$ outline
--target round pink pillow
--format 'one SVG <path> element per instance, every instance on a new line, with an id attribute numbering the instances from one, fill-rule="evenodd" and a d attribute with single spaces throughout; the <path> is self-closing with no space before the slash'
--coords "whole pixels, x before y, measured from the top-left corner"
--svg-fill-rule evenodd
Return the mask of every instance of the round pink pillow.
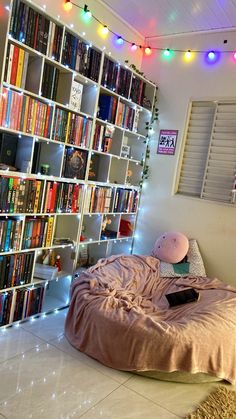
<path id="1" fill-rule="evenodd" d="M 155 243 L 152 255 L 157 258 L 164 262 L 171 263 L 177 263 L 181 261 L 186 255 L 188 251 L 189 247 L 189 242 L 187 237 L 181 233 L 177 232 L 166 232 L 168 233 L 163 233 L 163 235 L 157 239 Z"/>

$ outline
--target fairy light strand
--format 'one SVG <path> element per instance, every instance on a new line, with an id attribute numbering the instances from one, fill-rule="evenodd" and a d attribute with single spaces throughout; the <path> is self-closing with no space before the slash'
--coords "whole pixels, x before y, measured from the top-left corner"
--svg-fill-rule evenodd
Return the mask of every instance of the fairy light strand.
<path id="1" fill-rule="evenodd" d="M 189 49 L 167 48 L 163 48 L 152 46 L 145 44 L 138 45 L 138 44 L 125 38 L 118 33 L 114 31 L 103 22 L 91 12 L 87 5 L 81 6 L 70 0 L 65 0 L 64 3 L 65 10 L 69 12 L 72 8 L 73 5 L 82 11 L 91 18 L 92 18 L 102 26 L 107 33 L 109 32 L 117 37 L 117 43 L 120 45 L 126 43 L 130 45 L 132 51 L 137 51 L 135 50 L 142 49 L 149 57 L 152 53 L 152 51 L 159 51 L 165 54 L 168 50 L 169 55 L 174 52 L 188 54 L 190 57 L 190 54 L 206 54 L 209 56 L 210 53 L 217 54 L 233 54 L 235 60 L 236 50 L 224 50 L 220 51 L 213 49 L 209 50 Z M 148 39 L 149 37 L 145 37 Z"/>

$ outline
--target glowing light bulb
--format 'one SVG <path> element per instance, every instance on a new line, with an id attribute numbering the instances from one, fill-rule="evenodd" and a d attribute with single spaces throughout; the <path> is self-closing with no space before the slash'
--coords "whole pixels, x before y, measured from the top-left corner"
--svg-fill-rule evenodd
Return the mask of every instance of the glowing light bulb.
<path id="1" fill-rule="evenodd" d="M 217 63 L 220 59 L 220 52 L 218 51 L 211 51 L 213 50 L 206 52 L 205 57 L 206 62 L 209 64 L 213 64 Z"/>
<path id="2" fill-rule="evenodd" d="M 192 55 L 190 50 L 189 50 L 185 53 L 185 57 L 187 60 L 191 59 L 191 57 Z"/>
<path id="3" fill-rule="evenodd" d="M 236 52 L 234 52 L 233 54 L 233 58 L 236 62 Z"/>
<path id="4" fill-rule="evenodd" d="M 109 30 L 108 29 L 108 28 L 105 24 L 101 30 L 101 32 L 103 35 L 107 35 Z"/>
<path id="5" fill-rule="evenodd" d="M 148 57 L 149 56 L 152 54 L 151 46 L 150 48 L 149 46 L 145 48 L 145 53 Z"/>
<path id="6" fill-rule="evenodd" d="M 116 41 L 117 44 L 119 45 L 123 45 L 124 43 L 124 41 L 122 37 L 120 36 L 119 35 Z"/>
<path id="7" fill-rule="evenodd" d="M 85 4 L 83 11 L 83 17 L 86 19 L 84 20 L 88 20 L 91 19 L 92 15 L 91 11 L 89 10 L 87 5 Z"/>
<path id="8" fill-rule="evenodd" d="M 212 61 L 215 60 L 216 55 L 214 51 L 210 51 L 209 53 L 208 51 L 208 59 Z"/>
<path id="9" fill-rule="evenodd" d="M 169 57 L 170 55 L 170 50 L 168 48 L 164 50 L 164 55 L 165 57 Z"/>
<path id="10" fill-rule="evenodd" d="M 135 43 L 132 43 L 131 48 L 132 51 L 136 51 L 138 47 L 137 46 Z"/>
<path id="11" fill-rule="evenodd" d="M 65 6 L 63 6 L 65 11 L 69 12 L 72 8 L 72 4 L 70 0 L 65 0 L 64 5 Z"/>

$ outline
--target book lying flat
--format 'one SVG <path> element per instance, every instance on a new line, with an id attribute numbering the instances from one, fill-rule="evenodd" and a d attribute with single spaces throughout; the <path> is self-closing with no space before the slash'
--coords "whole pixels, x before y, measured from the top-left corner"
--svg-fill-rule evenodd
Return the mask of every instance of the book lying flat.
<path id="1" fill-rule="evenodd" d="M 167 294 L 164 296 L 167 298 L 170 307 L 178 306 L 184 304 L 194 302 L 198 300 L 199 298 L 199 293 L 192 288 L 188 288 L 180 291 L 175 292 Z"/>

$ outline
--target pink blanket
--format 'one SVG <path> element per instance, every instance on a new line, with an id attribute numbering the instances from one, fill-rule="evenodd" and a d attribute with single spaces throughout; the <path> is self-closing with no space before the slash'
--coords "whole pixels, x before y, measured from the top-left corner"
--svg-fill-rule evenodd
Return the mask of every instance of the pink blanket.
<path id="1" fill-rule="evenodd" d="M 121 370 L 132 371 L 182 371 L 194 373 L 201 372 L 215 375 L 232 383 L 236 382 L 236 289 L 217 280 L 199 277 L 191 278 L 159 278 L 159 260 L 150 256 L 128 256 L 120 255 L 100 260 L 98 264 L 84 272 L 72 285 L 72 298 L 66 321 L 65 332 L 68 339 L 73 346 L 107 366 Z M 198 302 L 187 304 L 170 309 L 164 294 L 182 289 L 187 287 L 192 287 L 200 291 L 200 298 Z"/>

